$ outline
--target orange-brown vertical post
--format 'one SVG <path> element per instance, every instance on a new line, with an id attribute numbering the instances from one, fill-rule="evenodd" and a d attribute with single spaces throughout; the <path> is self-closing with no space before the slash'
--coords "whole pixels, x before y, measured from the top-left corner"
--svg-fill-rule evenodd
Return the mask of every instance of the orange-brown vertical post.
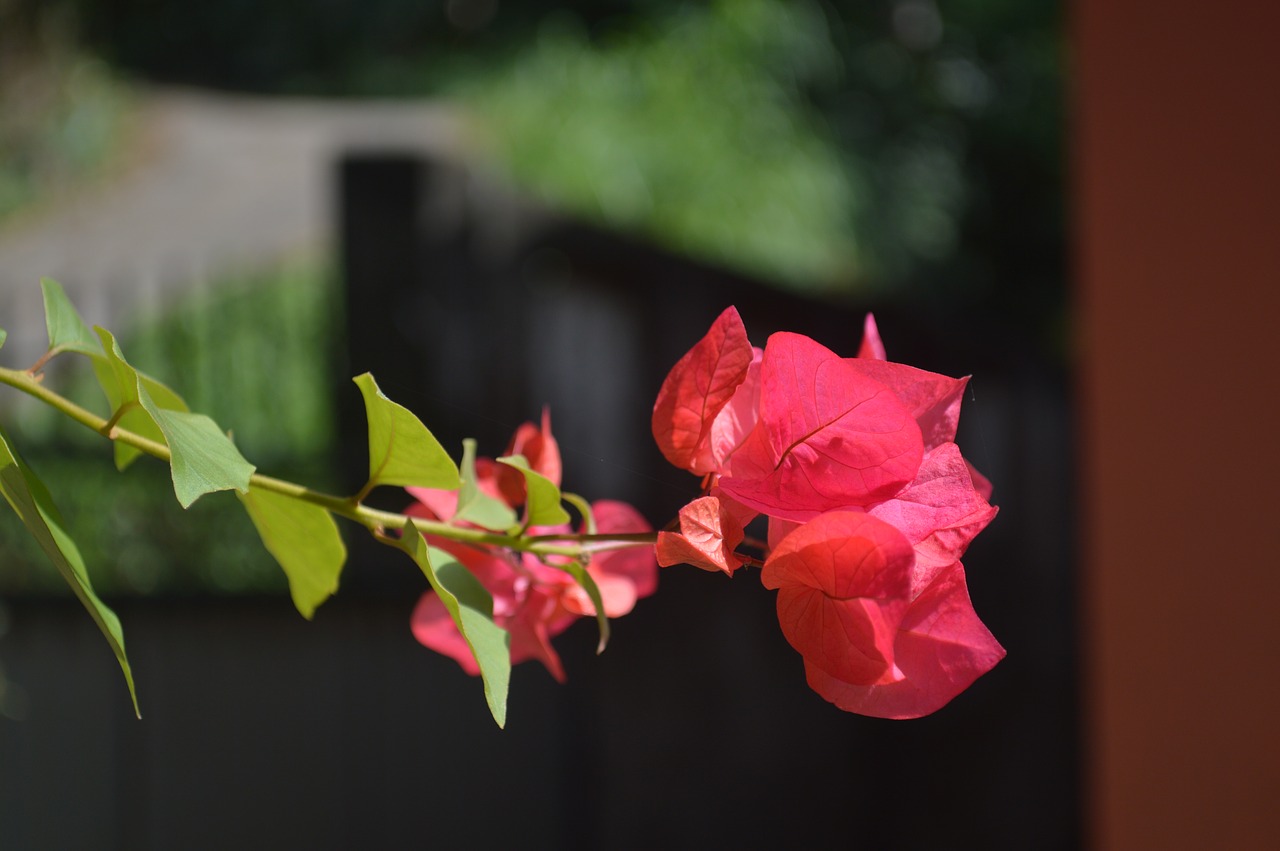
<path id="1" fill-rule="evenodd" d="M 1080 354 L 1081 514 L 1084 522 L 1083 585 L 1087 836 L 1102 849 L 1261 848 L 1280 839 L 1280 408 L 1280 5 L 1232 0 L 1223 3 L 1080 0 L 1073 8 L 1075 231 Z"/>

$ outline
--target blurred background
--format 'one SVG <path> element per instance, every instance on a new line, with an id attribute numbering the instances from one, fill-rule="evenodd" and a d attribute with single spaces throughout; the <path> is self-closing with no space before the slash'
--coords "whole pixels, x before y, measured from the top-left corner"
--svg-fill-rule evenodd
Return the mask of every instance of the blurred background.
<path id="1" fill-rule="evenodd" d="M 177 3 L 166 0 L 0 0 L 0 314 L 7 366 L 31 364 L 45 347 L 38 277 L 59 278 L 87 320 L 116 330 L 131 361 L 170 383 L 227 429 L 260 469 L 331 491 L 356 491 L 366 461 L 362 409 L 349 377 L 367 369 L 453 448 L 467 435 L 496 455 L 517 425 L 550 405 L 570 488 L 593 498 L 629 499 L 661 526 L 698 486 L 662 462 L 648 435 L 648 413 L 662 376 L 727 303 L 737 304 L 756 343 L 776 329 L 803 331 L 845 355 L 857 350 L 863 314 L 875 310 L 891 359 L 972 379 L 959 443 L 994 483 L 1001 514 L 966 556 L 974 604 L 1010 656 L 938 716 L 903 724 L 845 715 L 812 694 L 757 581 L 667 568 L 658 594 L 616 625 L 612 647 L 596 660 L 589 623 L 558 640 L 571 681 L 564 688 L 528 664 L 515 670 L 508 730 L 492 729 L 477 683 L 414 642 L 406 626 L 423 577 L 352 534 L 342 590 L 307 624 L 292 610 L 284 581 L 233 498 L 220 493 L 182 513 L 161 466 L 141 462 L 120 476 L 102 440 L 18 399 L 0 399 L 6 425 L 69 519 L 98 589 L 123 618 L 145 721 L 134 721 L 110 651 L 12 517 L 0 518 L 0 848 L 445 847 L 819 847 L 858 840 L 873 848 L 1075 848 L 1083 842 L 1073 434 L 1064 196 L 1065 15 L 1059 3 L 880 1 L 856 4 L 735 0 L 704 4 L 633 0 L 549 5 L 496 0 Z M 101 409 L 87 375 L 61 368 L 49 379 Z"/>

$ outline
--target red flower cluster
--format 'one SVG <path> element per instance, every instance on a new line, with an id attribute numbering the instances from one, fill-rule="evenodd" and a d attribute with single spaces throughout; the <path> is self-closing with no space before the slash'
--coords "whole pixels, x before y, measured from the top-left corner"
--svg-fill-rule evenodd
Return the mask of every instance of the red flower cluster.
<path id="1" fill-rule="evenodd" d="M 736 552 L 748 523 L 760 514 L 768 516 L 768 552 L 761 575 L 765 587 L 778 590 L 777 611 L 785 637 L 804 659 L 808 684 L 824 698 L 847 711 L 887 718 L 917 717 L 936 711 L 998 662 L 1005 653 L 973 611 L 959 557 L 997 512 L 988 502 L 991 485 L 964 460 L 954 440 L 965 379 L 954 379 L 887 361 L 872 317 L 868 316 L 859 358 L 844 359 L 807 337 L 791 333 L 772 334 L 763 350 L 751 346 L 737 310 L 730 307 L 670 372 L 655 402 L 652 424 L 657 443 L 672 464 L 704 477 L 705 494 L 680 510 L 677 531 L 660 532 L 656 548 L 659 565 L 686 563 L 731 574 L 745 562 Z"/>
<path id="2" fill-rule="evenodd" d="M 565 680 L 563 666 L 550 640 L 582 616 L 595 618 L 597 612 L 589 596 L 568 573 L 527 554 L 465 545 L 427 535 L 428 544 L 450 553 L 469 569 L 492 596 L 494 622 L 510 632 L 511 663 L 538 658 L 558 681 Z M 586 569 L 599 589 L 607 617 L 614 618 L 630 612 L 638 600 L 656 591 L 657 569 L 652 549 L 634 548 L 595 553 Z M 438 596 L 429 590 L 420 599 L 410 620 L 413 633 L 420 643 L 456 660 L 472 676 L 481 673 L 473 653 Z M 530 467 L 560 487 L 561 462 L 558 444 L 552 435 L 546 413 L 541 427 L 529 422 L 519 427 L 505 455 L 524 455 Z M 480 491 L 518 510 L 526 500 L 524 477 L 514 468 L 484 457 L 476 460 L 476 482 Z M 599 534 L 649 532 L 652 528 L 634 508 L 621 501 L 594 501 L 591 506 Z M 457 511 L 459 491 L 409 487 L 408 492 L 417 500 L 404 513 L 432 520 L 450 520 Z M 529 529 L 531 534 L 554 534 L 570 531 L 567 527 Z"/>

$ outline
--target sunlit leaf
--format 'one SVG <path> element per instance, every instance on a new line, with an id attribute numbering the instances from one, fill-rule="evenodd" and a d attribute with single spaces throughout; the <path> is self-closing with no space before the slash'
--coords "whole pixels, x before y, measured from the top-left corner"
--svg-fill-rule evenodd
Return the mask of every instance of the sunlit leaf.
<path id="1" fill-rule="evenodd" d="M 505 726 L 507 699 L 511 666 L 509 633 L 493 622 L 493 598 L 470 572 L 452 556 L 440 550 L 429 548 L 411 520 L 404 530 L 403 547 L 420 567 L 466 641 L 478 663 L 488 706 L 499 728 Z"/>
<path id="2" fill-rule="evenodd" d="M 102 355 L 103 347 L 80 316 L 57 281 L 49 278 L 42 278 L 41 283 L 49 342 L 49 351 L 75 351 L 90 355 Z"/>
<path id="3" fill-rule="evenodd" d="M 368 424 L 369 452 L 369 480 L 365 490 L 381 485 L 417 486 L 450 490 L 460 485 L 457 467 L 439 442 L 412 412 L 383 395 L 370 372 L 353 378 L 364 398 Z"/>
<path id="4" fill-rule="evenodd" d="M 114 337 L 106 330 L 97 328 L 106 353 L 103 369 L 97 370 L 115 410 L 126 404 L 131 407 L 120 421 L 121 427 L 150 437 L 159 432 L 159 441 L 168 445 L 171 455 L 171 472 L 175 493 L 181 505 L 186 508 L 204 494 L 220 490 L 247 492 L 254 467 L 243 457 L 227 435 L 208 416 L 163 408 L 152 395 L 151 389 L 164 386 L 143 378 L 125 359 Z M 148 418 L 154 428 L 145 427 Z"/>
<path id="5" fill-rule="evenodd" d="M 561 495 L 563 499 L 574 507 L 582 517 L 582 531 L 586 534 L 593 535 L 597 533 L 597 525 L 592 506 L 585 498 L 577 494 L 564 491 Z"/>
<path id="6" fill-rule="evenodd" d="M 0 327 L 0 347 L 2 347 L 7 339 L 7 331 Z"/>
<path id="7" fill-rule="evenodd" d="M 458 499 L 458 507 L 453 519 L 466 521 L 487 529 L 502 531 L 512 529 L 518 525 L 515 511 L 505 503 L 483 492 L 478 486 L 476 471 L 476 441 L 469 438 L 464 440 L 464 452 L 461 467 L 461 480 Z"/>
<path id="8" fill-rule="evenodd" d="M 572 562 L 557 566 L 569 573 L 588 596 L 594 608 L 598 629 L 598 637 L 597 654 L 603 653 L 607 646 L 610 635 L 610 627 L 603 598 L 599 588 L 591 574 L 579 562 Z"/>
<path id="9" fill-rule="evenodd" d="M 6 433 L 0 428 L 0 491 L 99 627 L 120 664 L 132 699 L 135 712 L 140 715 L 131 669 L 126 655 L 122 629 L 118 617 L 95 594 L 78 548 L 70 537 L 46 487 L 16 453 Z"/>
<path id="10" fill-rule="evenodd" d="M 291 595 L 296 608 L 306 619 L 311 619 L 316 608 L 337 591 L 340 574 L 346 559 L 346 550 L 334 519 L 328 511 L 305 502 L 255 487 L 239 497 L 267 549 L 280 565 L 288 578 Z"/>
<path id="11" fill-rule="evenodd" d="M 529 463 L 523 455 L 511 455 L 495 459 L 500 463 L 516 469 L 523 475 L 526 485 L 526 524 L 533 526 L 555 526 L 570 522 L 570 516 L 561 504 L 561 493 L 559 488 L 552 480 L 530 468 Z"/>
<path id="12" fill-rule="evenodd" d="M 139 383 L 148 393 L 156 406 L 163 409 L 184 412 L 189 410 L 184 400 L 164 384 L 138 371 L 125 361 L 113 336 L 99 327 L 99 335 L 105 341 L 97 353 L 89 353 L 97 379 L 107 397 L 113 413 L 127 404 L 128 409 L 117 421 L 118 427 L 158 443 L 165 443 L 165 438 L 159 426 L 140 404 L 138 389 Z M 123 470 L 143 453 L 135 447 L 116 440 L 114 454 L 117 469 Z"/>

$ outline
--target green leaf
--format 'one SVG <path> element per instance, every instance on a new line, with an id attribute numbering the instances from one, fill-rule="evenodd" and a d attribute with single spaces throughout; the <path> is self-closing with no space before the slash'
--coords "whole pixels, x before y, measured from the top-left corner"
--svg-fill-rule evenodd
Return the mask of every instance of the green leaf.
<path id="1" fill-rule="evenodd" d="M 417 486 L 452 490 L 460 485 L 457 466 L 433 435 L 412 412 L 382 394 L 370 372 L 353 378 L 364 398 L 368 423 L 370 474 L 365 493 L 380 485 Z"/>
<path id="2" fill-rule="evenodd" d="M 42 278 L 41 283 L 49 342 L 49 351 L 75 351 L 90 355 L 102 355 L 103 348 L 67 297 L 61 285 L 55 280 L 48 278 Z"/>
<path id="3" fill-rule="evenodd" d="M 472 651 L 479 665 L 486 700 L 492 715 L 500 728 L 505 726 L 510 673 L 510 634 L 493 621 L 491 596 L 474 576 L 452 556 L 442 550 L 430 549 L 411 520 L 405 527 L 402 540 L 404 548 L 419 566 L 444 605 Z"/>
<path id="4" fill-rule="evenodd" d="M 556 526 L 568 523 L 572 520 L 561 504 L 561 493 L 559 487 L 548 478 L 531 469 L 526 458 L 521 455 L 498 457 L 498 462 L 516 469 L 522 473 L 526 482 L 526 524 L 532 526 Z"/>
<path id="5" fill-rule="evenodd" d="M 245 494 L 255 468 L 240 453 L 228 436 L 208 416 L 160 407 L 150 391 L 165 387 L 141 375 L 126 361 L 114 337 L 107 330 L 96 328 L 106 352 L 105 368 L 98 373 L 116 411 L 123 406 L 131 406 L 119 422 L 122 428 L 128 428 L 146 436 L 159 432 L 161 441 L 169 447 L 171 472 L 175 493 L 181 505 L 186 508 L 202 495 L 215 491 L 233 489 Z M 148 417 L 155 429 L 145 428 Z"/>
<path id="6" fill-rule="evenodd" d="M 561 496 L 563 500 L 571 504 L 580 514 L 582 518 L 582 530 L 585 534 L 592 535 L 597 534 L 597 526 L 593 512 L 589 502 L 580 495 L 569 492 L 563 492 Z"/>
<path id="7" fill-rule="evenodd" d="M 131 668 L 126 655 L 122 629 L 118 617 L 95 595 L 80 552 L 69 535 L 46 487 L 16 453 L 6 433 L 0 428 L 0 490 L 28 530 L 91 615 L 111 647 L 123 671 L 136 714 L 140 715 Z"/>
<path id="8" fill-rule="evenodd" d="M 610 625 L 604 607 L 602 596 L 594 580 L 582 564 L 576 561 L 564 564 L 553 565 L 569 573 L 588 595 L 596 611 L 596 617 L 599 635 L 597 649 L 597 654 L 603 653 L 606 648 L 610 635 Z"/>
<path id="9" fill-rule="evenodd" d="M 0 347 L 2 347 L 7 339 L 7 331 L 0 327 Z"/>
<path id="10" fill-rule="evenodd" d="M 468 438 L 463 441 L 464 448 L 457 510 L 453 519 L 466 521 L 490 530 L 505 531 L 518 528 L 517 518 L 513 509 L 504 502 L 482 492 L 478 487 L 475 467 L 476 451 L 476 443 L 474 439 Z"/>
<path id="11" fill-rule="evenodd" d="M 288 578 L 292 599 L 299 612 L 307 619 L 311 619 L 316 608 L 331 596 L 338 588 L 339 577 L 346 558 L 346 550 L 332 515 L 324 509 L 296 499 L 258 488 L 250 488 L 247 494 L 237 494 L 267 549 L 280 565 Z"/>
<path id="12" fill-rule="evenodd" d="M 113 413 L 126 405 L 131 406 L 117 421 L 118 427 L 159 443 L 165 443 L 165 437 L 158 424 L 140 404 L 138 382 L 145 389 L 156 406 L 165 410 L 188 412 L 189 408 L 181 397 L 166 385 L 134 368 L 125 361 L 113 336 L 99 327 L 98 334 L 111 341 L 90 355 L 96 377 L 107 397 Z M 114 444 L 115 462 L 118 470 L 124 470 L 143 453 L 135 447 L 116 440 Z"/>

